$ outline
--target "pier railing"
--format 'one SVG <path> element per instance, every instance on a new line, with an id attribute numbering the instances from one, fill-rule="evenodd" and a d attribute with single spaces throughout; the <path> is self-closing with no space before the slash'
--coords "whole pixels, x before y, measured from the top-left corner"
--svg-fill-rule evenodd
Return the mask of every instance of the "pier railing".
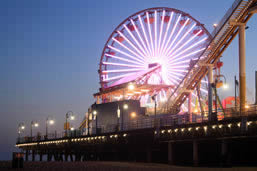
<path id="1" fill-rule="evenodd" d="M 222 120 L 231 120 L 243 117 L 247 117 L 257 115 L 257 105 L 251 105 L 246 107 L 244 112 L 240 112 L 240 107 L 233 107 L 222 110 L 213 111 L 213 115 L 216 116 L 214 120 L 208 122 L 208 112 L 192 113 L 193 114 L 184 113 L 175 115 L 169 114 L 159 117 L 158 114 L 156 118 L 153 116 L 146 116 L 132 119 L 128 122 L 121 124 L 115 124 L 103 126 L 95 127 L 91 128 L 90 132 L 83 133 L 82 131 L 78 130 L 72 131 L 68 131 L 68 135 L 64 132 L 56 134 L 49 134 L 48 137 L 38 135 L 33 137 L 22 137 L 17 139 L 17 143 L 34 142 L 45 140 L 65 138 L 71 138 L 89 135 L 95 135 L 109 133 L 113 133 L 127 131 L 144 129 L 151 128 L 157 128 L 155 129 L 166 127 L 177 127 L 180 125 L 192 124 L 197 123 L 203 123 L 214 122 Z"/>

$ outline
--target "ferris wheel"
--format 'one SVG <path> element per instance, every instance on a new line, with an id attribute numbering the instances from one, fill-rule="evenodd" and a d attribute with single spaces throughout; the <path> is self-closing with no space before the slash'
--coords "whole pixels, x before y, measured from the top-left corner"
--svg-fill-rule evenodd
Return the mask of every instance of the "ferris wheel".
<path id="1" fill-rule="evenodd" d="M 136 76 L 140 73 L 149 71 L 153 67 L 159 66 L 158 74 L 154 71 L 148 80 L 148 84 L 158 84 L 171 85 L 175 88 L 179 86 L 181 81 L 186 75 L 196 60 L 200 58 L 202 53 L 206 49 L 211 37 L 209 33 L 201 23 L 188 14 L 176 9 L 163 7 L 151 8 L 140 11 L 130 16 L 117 26 L 108 39 L 104 47 L 101 57 L 99 72 L 101 88 L 103 90 L 120 84 L 119 80 L 124 80 L 132 76 Z M 165 96 L 165 92 L 159 92 L 160 96 Z M 206 92 L 205 88 L 201 88 L 202 92 Z"/>
<path id="2" fill-rule="evenodd" d="M 130 81 L 134 78 L 137 78 L 142 73 L 150 73 L 146 84 L 153 85 L 167 85 L 173 88 L 168 90 L 154 91 L 158 100 L 158 105 L 162 108 L 167 97 L 171 95 L 173 90 L 180 86 L 181 80 L 185 78 L 190 69 L 201 56 L 203 52 L 208 46 L 211 36 L 202 24 L 188 14 L 176 9 L 170 8 L 160 7 L 158 8 L 151 8 L 140 11 L 130 16 L 117 26 L 108 39 L 104 47 L 101 58 L 99 72 L 101 88 L 103 90 L 111 88 Z M 194 89 L 192 107 L 197 111 L 201 111 L 205 110 L 202 104 L 205 104 L 208 93 L 206 77 L 200 83 L 199 91 Z M 153 94 L 140 95 L 140 100 L 146 103 Z M 181 111 L 189 110 L 184 103 L 181 108 Z M 149 71 L 158 67 L 157 73 Z M 128 99 L 133 99 L 133 95 L 127 94 Z"/>

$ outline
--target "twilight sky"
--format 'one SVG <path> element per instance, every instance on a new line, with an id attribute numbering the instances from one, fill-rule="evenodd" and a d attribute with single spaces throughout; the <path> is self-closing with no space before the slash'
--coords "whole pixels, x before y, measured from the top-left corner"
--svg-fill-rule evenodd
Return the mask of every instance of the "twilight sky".
<path id="1" fill-rule="evenodd" d="M 98 91 L 99 85 L 98 72 L 98 65 L 103 47 L 109 36 L 117 25 L 129 16 L 138 11 L 152 7 L 167 7 L 176 8 L 189 14 L 205 25 L 206 28 L 211 32 L 213 23 L 217 23 L 223 16 L 235 0 L 217 0 L 213 1 L 207 0 L 196 0 L 192 1 L 188 0 L 78 0 L 74 1 L 66 0 L 9 0 L 0 2 L 0 19 L 1 23 L 0 32 L 0 95 L 0 160 L 6 160 L 11 159 L 11 152 L 17 150 L 14 147 L 17 135 L 17 127 L 20 122 L 25 122 L 26 126 L 26 130 L 24 135 L 29 135 L 30 130 L 29 125 L 32 120 L 39 121 L 40 127 L 34 130 L 34 134 L 39 131 L 45 133 L 45 120 L 48 115 L 53 116 L 56 121 L 56 125 L 49 127 L 51 133 L 55 130 L 61 133 L 65 119 L 65 114 L 68 110 L 72 110 L 76 115 L 76 120 L 73 125 L 78 126 L 88 108 L 94 101 L 92 94 Z M 248 102 L 254 102 L 254 71 L 257 70 L 257 57 L 256 53 L 257 33 L 257 16 L 254 16 L 248 23 L 249 28 L 246 32 L 246 52 L 247 60 L 246 65 Z M 228 81 L 230 86 L 230 90 L 219 92 L 221 97 L 229 95 L 233 95 L 233 76 L 238 73 L 238 39 L 237 37 L 223 55 L 224 66 L 222 70 Z"/>

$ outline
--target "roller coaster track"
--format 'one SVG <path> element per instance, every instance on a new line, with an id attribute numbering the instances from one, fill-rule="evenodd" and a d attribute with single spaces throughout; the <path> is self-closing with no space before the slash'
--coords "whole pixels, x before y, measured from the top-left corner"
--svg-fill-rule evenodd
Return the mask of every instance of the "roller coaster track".
<path id="1" fill-rule="evenodd" d="M 208 70 L 208 65 L 215 64 L 225 50 L 230 44 L 237 34 L 239 29 L 238 26 L 230 24 L 230 21 L 243 23 L 247 23 L 254 14 L 249 12 L 250 8 L 255 6 L 256 8 L 257 0 L 236 0 L 231 7 L 224 16 L 215 29 L 212 33 L 212 38 L 210 42 L 208 47 L 200 56 L 192 68 L 188 72 L 177 87 L 169 97 L 166 104 L 165 113 L 177 113 L 180 107 L 185 101 L 190 93 L 200 84 L 202 78 L 207 74 Z"/>

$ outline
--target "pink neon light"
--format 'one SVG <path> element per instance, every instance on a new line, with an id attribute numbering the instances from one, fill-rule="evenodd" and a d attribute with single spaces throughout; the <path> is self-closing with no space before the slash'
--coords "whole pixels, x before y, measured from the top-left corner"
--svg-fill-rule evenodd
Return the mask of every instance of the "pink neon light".
<path id="1" fill-rule="evenodd" d="M 154 52 L 153 41 L 151 30 L 150 22 L 149 19 L 149 15 L 147 11 L 146 13 L 147 19 L 148 29 L 148 33 L 149 31 L 151 45 L 152 51 L 152 56 L 154 56 Z"/>
<path id="2" fill-rule="evenodd" d="M 116 59 L 120 59 L 119 60 L 128 62 L 136 64 L 143 66 L 142 64 L 135 61 L 129 60 L 130 59 L 125 59 L 125 58 L 113 55 L 107 54 L 106 52 L 105 56 L 111 57 Z"/>
<path id="3" fill-rule="evenodd" d="M 189 66 L 187 65 L 180 65 L 176 66 L 172 66 L 169 68 L 185 68 Z"/>
<path id="4" fill-rule="evenodd" d="M 174 56 L 176 53 L 177 52 L 189 43 L 203 30 L 200 30 L 197 34 L 193 34 L 195 35 L 193 36 L 186 42 L 172 53 L 171 55 Z M 170 55 L 170 57 L 171 57 L 171 56 Z"/>
<path id="5" fill-rule="evenodd" d="M 175 24 L 175 26 L 174 26 L 170 35 L 167 42 L 166 43 L 163 50 L 165 51 L 162 53 L 163 55 L 166 54 L 167 49 L 166 49 L 173 35 L 179 21 L 181 17 L 181 16 L 180 14 Z"/>
<path id="6" fill-rule="evenodd" d="M 144 47 L 144 50 L 146 51 L 144 51 L 146 55 L 147 57 L 147 55 L 150 56 L 150 53 L 147 48 L 145 43 L 142 38 L 141 34 L 139 33 L 138 29 L 135 24 L 133 20 L 131 18 L 131 21 L 133 25 L 135 28 L 137 34 L 140 40 Z"/>
<path id="7" fill-rule="evenodd" d="M 116 51 L 129 57 L 132 59 L 136 60 L 141 63 L 144 64 L 144 61 L 141 60 L 128 54 L 127 53 L 120 50 L 109 45 L 108 46 L 108 47 Z"/>
<path id="8" fill-rule="evenodd" d="M 112 65 L 119 66 L 132 67 L 139 68 L 143 68 L 145 67 L 136 65 L 124 64 L 118 63 L 108 62 L 102 62 L 102 64 L 107 65 Z"/>
<path id="9" fill-rule="evenodd" d="M 188 30 L 187 31 L 183 36 L 175 45 L 176 46 L 172 46 L 174 47 L 169 51 L 171 52 L 168 52 L 167 56 L 169 56 L 172 52 L 181 42 L 181 41 L 185 40 L 184 39 L 190 32 L 195 26 L 197 24 L 195 24 Z M 182 44 L 182 46 L 183 46 L 183 45 Z"/>
<path id="10" fill-rule="evenodd" d="M 161 46 L 160 48 L 162 38 L 163 26 L 164 22 L 165 10 L 163 10 L 162 18 L 161 23 L 160 33 L 159 37 L 158 50 L 158 56 L 160 56 L 160 50 Z"/>
<path id="11" fill-rule="evenodd" d="M 176 59 L 171 62 L 173 62 L 183 59 L 187 57 L 195 54 L 201 51 L 205 50 L 205 48 L 202 48 L 202 49 L 195 51 L 183 56 Z"/>
<path id="12" fill-rule="evenodd" d="M 172 12 L 167 26 L 166 29 L 164 36 L 164 38 L 161 46 L 160 53 L 161 54 L 163 54 L 163 46 L 165 43 L 167 35 L 171 22 L 171 21 L 173 17 L 173 14 L 175 13 Z"/>
<path id="13" fill-rule="evenodd" d="M 142 54 L 142 52 L 140 52 L 143 51 L 143 54 L 144 52 L 144 50 L 140 49 L 142 50 L 140 51 L 132 42 L 125 36 L 124 37 L 124 33 L 123 35 L 120 31 L 117 32 L 132 46 L 141 56 L 145 56 L 146 55 Z M 141 47 L 140 45 L 139 48 L 142 48 Z M 129 28 L 128 31 L 130 32 Z M 137 40 L 136 43 L 138 43 Z M 132 38 L 134 39 L 133 36 Z"/>
<path id="14" fill-rule="evenodd" d="M 117 76 L 103 80 L 106 81 L 110 81 L 114 80 L 125 77 L 132 75 L 134 73 L 128 73 L 130 74 L 126 74 Z"/>
<path id="15" fill-rule="evenodd" d="M 173 60 L 170 66 L 179 65 L 177 64 L 182 64 L 190 62 L 190 60 L 186 60 L 178 62 L 173 62 Z"/>
<path id="16" fill-rule="evenodd" d="M 187 23 L 188 23 L 189 19 L 188 18 L 182 27 L 181 27 L 179 31 L 176 35 L 172 42 L 166 50 L 164 54 L 166 55 L 164 56 L 166 56 L 170 49 L 173 45 L 182 31 Z"/>
<path id="17" fill-rule="evenodd" d="M 148 49 L 149 47 L 149 51 L 152 55 L 152 53 L 148 39 L 148 37 L 146 35 L 145 29 L 143 24 L 142 21 L 141 17 L 142 16 L 138 15 L 139 20 L 141 25 L 141 27 L 143 31 L 145 39 L 147 43 Z"/>
<path id="18" fill-rule="evenodd" d="M 154 50 L 155 48 L 154 55 L 157 56 L 157 49 L 158 51 L 157 44 L 157 12 L 155 9 L 155 19 L 154 23 L 155 27 L 154 31 L 155 33 L 155 43 Z"/>
<path id="19" fill-rule="evenodd" d="M 171 73 L 178 76 L 184 77 L 185 75 L 186 74 L 177 73 L 179 72 L 174 72 L 170 71 L 170 73 Z"/>
<path id="20" fill-rule="evenodd" d="M 102 72 L 105 73 L 111 73 L 124 72 L 130 72 L 141 71 L 144 69 L 121 69 L 119 70 L 106 70 Z"/>
<path id="21" fill-rule="evenodd" d="M 133 54 L 139 58 L 143 60 L 143 58 L 138 54 L 123 44 L 119 42 L 119 41 L 114 38 L 111 39 L 113 40 L 126 49 Z"/>
<path id="22" fill-rule="evenodd" d="M 207 39 L 207 37 L 206 37 L 202 39 L 196 43 L 187 48 L 176 55 L 175 56 L 171 56 L 173 57 L 169 59 L 171 60 L 180 55 L 195 47 L 196 46 Z"/>

